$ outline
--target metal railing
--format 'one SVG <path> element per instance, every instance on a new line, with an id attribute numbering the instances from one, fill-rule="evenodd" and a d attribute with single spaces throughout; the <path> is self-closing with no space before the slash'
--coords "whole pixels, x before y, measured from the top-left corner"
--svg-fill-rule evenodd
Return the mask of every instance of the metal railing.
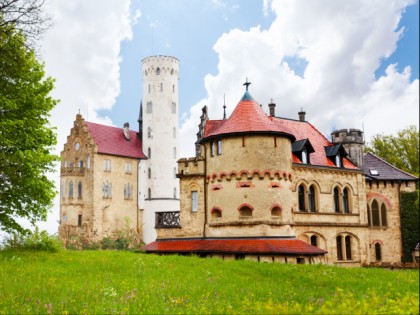
<path id="1" fill-rule="evenodd" d="M 155 228 L 179 228 L 181 227 L 180 222 L 180 212 L 178 211 L 171 211 L 169 212 L 156 212 L 155 215 Z"/>

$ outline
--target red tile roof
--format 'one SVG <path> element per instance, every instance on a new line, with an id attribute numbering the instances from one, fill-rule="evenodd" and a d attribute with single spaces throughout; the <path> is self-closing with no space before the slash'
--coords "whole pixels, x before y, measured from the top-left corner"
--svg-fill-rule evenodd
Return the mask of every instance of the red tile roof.
<path id="1" fill-rule="evenodd" d="M 299 140 L 308 139 L 316 152 L 310 153 L 310 163 L 313 165 L 336 167 L 334 163 L 326 156 L 324 147 L 334 145 L 330 141 L 311 124 L 308 122 L 275 117 L 274 122 L 283 129 L 295 136 L 297 141 Z M 343 158 L 343 166 L 348 169 L 358 169 L 353 163 L 348 160 L 349 159 Z M 293 154 L 292 157 L 292 163 L 302 163 L 298 157 Z"/>
<path id="2" fill-rule="evenodd" d="M 113 155 L 141 159 L 145 159 L 146 157 L 142 151 L 142 143 L 138 136 L 138 132 L 130 130 L 129 133 L 130 137 L 130 141 L 127 141 L 123 133 L 123 129 L 121 128 L 113 127 L 90 122 L 86 122 L 88 130 L 94 139 L 98 147 L 98 153 L 108 154 Z"/>
<path id="3" fill-rule="evenodd" d="M 222 135 L 241 133 L 259 133 L 263 132 L 272 133 L 280 133 L 293 138 L 293 136 L 289 134 L 280 126 L 273 123 L 272 119 L 265 114 L 261 107 L 250 95 L 247 90 L 243 97 L 227 120 L 207 121 L 205 130 L 204 131 L 204 139 Z"/>
<path id="4" fill-rule="evenodd" d="M 279 133 L 294 140 L 301 140 L 308 139 L 316 152 L 310 153 L 310 163 L 313 165 L 335 167 L 337 166 L 325 155 L 325 147 L 334 145 L 312 125 L 308 122 L 268 116 L 261 107 L 251 96 L 247 90 L 244 95 L 228 119 L 222 120 L 208 120 L 205 127 L 203 140 L 219 136 L 229 135 L 240 133 Z M 344 157 L 343 162 L 344 168 L 351 169 L 359 169 L 351 162 Z M 292 163 L 301 164 L 300 158 L 292 153 Z"/>
<path id="5" fill-rule="evenodd" d="M 227 238 L 225 239 L 182 239 L 158 240 L 141 248 L 149 253 L 210 253 L 231 254 L 235 253 L 242 254 L 283 254 L 298 255 L 302 254 L 309 255 L 322 255 L 328 252 L 297 239 L 285 239 L 273 238 L 267 239 L 263 238 L 249 239 Z"/>

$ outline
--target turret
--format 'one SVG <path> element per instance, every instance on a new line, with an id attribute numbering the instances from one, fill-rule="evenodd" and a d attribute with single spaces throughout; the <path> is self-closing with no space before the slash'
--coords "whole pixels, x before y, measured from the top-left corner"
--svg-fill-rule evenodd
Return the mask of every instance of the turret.
<path id="1" fill-rule="evenodd" d="M 348 154 L 347 158 L 357 166 L 360 168 L 363 168 L 363 164 L 364 142 L 365 144 L 364 138 L 363 131 L 356 129 L 342 129 L 331 132 L 331 140 L 334 144 L 339 143 L 343 145 L 346 150 Z"/>

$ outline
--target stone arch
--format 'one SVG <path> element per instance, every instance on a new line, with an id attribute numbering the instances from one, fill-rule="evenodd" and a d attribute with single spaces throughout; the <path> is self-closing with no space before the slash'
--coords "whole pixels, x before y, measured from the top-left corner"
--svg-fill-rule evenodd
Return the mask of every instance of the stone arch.
<path id="1" fill-rule="evenodd" d="M 300 179 L 298 180 L 297 180 L 294 186 L 292 191 L 295 192 L 297 192 L 299 186 L 303 184 L 307 189 L 309 186 L 309 182 L 304 179 Z"/>
<path id="2" fill-rule="evenodd" d="M 280 204 L 273 204 L 270 208 L 271 217 L 272 216 L 281 216 L 282 212 L 283 212 L 282 208 Z"/>
<path id="3" fill-rule="evenodd" d="M 252 216 L 252 214 L 254 209 L 250 204 L 244 203 L 240 205 L 239 206 L 237 209 L 239 213 L 240 216 Z"/>
<path id="4" fill-rule="evenodd" d="M 315 235 L 318 239 L 319 241 L 317 247 L 326 250 L 327 246 L 327 241 L 324 235 L 318 232 L 311 230 L 301 233 L 297 238 L 303 240 L 309 244 L 311 244 L 311 237 Z"/>
<path id="5" fill-rule="evenodd" d="M 216 206 L 217 207 L 213 207 L 210 212 L 211 213 L 211 217 L 214 218 L 221 218 L 222 216 L 222 212 L 223 212 L 221 208 Z"/>
<path id="6" fill-rule="evenodd" d="M 202 192 L 201 191 L 201 189 L 199 185 L 195 182 L 191 182 L 187 187 L 187 192 L 188 196 L 191 196 L 191 192 L 194 191 Z"/>

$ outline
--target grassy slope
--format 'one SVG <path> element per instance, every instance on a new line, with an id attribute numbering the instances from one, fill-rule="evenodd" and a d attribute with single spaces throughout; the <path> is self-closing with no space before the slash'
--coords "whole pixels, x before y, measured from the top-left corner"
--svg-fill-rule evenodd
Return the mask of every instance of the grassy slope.
<path id="1" fill-rule="evenodd" d="M 127 252 L 105 251 L 67 251 L 56 254 L 2 251 L 0 255 L 0 314 L 21 313 L 90 313 L 289 313 L 389 313 L 419 313 L 419 271 L 349 268 L 315 265 L 291 265 L 269 264 L 244 261 L 225 261 L 192 257 L 146 255 Z"/>

